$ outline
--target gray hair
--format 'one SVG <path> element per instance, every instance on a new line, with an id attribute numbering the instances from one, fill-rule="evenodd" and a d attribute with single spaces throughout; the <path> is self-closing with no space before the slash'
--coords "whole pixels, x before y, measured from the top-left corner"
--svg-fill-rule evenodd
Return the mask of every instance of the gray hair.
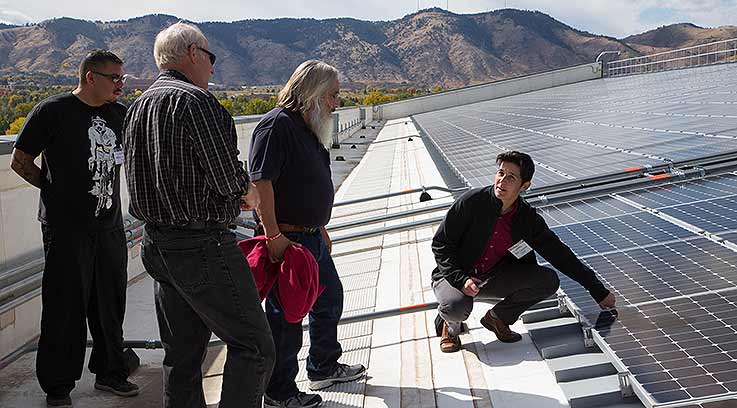
<path id="1" fill-rule="evenodd" d="M 319 101 L 321 97 L 325 94 L 334 81 L 338 79 L 338 73 L 337 69 L 330 65 L 321 61 L 315 60 L 308 60 L 299 65 L 279 94 L 278 105 L 288 109 L 308 115 L 320 110 Z"/>
<path id="2" fill-rule="evenodd" d="M 176 64 L 187 54 L 189 48 L 193 43 L 204 48 L 207 44 L 207 39 L 199 28 L 193 25 L 186 23 L 180 21 L 162 30 L 156 37 L 154 45 L 154 58 L 157 66 L 160 70 L 167 65 Z"/>

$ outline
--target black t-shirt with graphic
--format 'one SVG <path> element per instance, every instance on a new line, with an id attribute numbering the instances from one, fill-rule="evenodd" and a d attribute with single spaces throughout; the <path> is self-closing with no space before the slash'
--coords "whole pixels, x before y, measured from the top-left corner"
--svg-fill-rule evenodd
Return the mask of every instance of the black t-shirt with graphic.
<path id="1" fill-rule="evenodd" d="M 108 103 L 99 107 L 89 106 L 72 94 L 68 93 L 50 97 L 35 106 L 28 116 L 18 136 L 15 148 L 34 156 L 42 155 L 42 182 L 38 217 L 40 222 L 57 227 L 61 226 L 94 231 L 101 231 L 122 228 L 122 218 L 120 198 L 120 166 L 123 160 L 121 138 L 126 107 L 118 103 Z"/>

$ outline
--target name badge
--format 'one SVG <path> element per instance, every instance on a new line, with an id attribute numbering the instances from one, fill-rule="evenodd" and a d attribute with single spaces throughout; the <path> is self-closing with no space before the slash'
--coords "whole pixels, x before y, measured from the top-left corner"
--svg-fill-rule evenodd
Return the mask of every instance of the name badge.
<path id="1" fill-rule="evenodd" d="M 124 153 L 122 149 L 120 148 L 115 148 L 113 151 L 115 162 L 116 165 L 120 165 L 124 163 Z"/>
<path id="2" fill-rule="evenodd" d="M 520 240 L 520 241 L 511 247 L 507 250 L 514 255 L 518 259 L 520 259 L 532 251 L 532 249 L 524 240 Z"/>

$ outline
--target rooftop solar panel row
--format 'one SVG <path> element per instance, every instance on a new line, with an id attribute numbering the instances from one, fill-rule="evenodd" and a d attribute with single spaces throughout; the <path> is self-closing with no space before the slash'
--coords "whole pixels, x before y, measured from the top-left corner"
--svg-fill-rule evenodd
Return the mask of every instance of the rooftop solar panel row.
<path id="1" fill-rule="evenodd" d="M 628 369 L 636 381 L 647 393 L 652 402 L 657 404 L 687 402 L 700 398 L 725 396 L 737 393 L 737 289 L 724 292 L 707 294 L 644 305 L 620 310 L 615 320 L 602 319 L 595 329 L 606 345 Z"/>
<path id="2" fill-rule="evenodd" d="M 722 398 L 737 393 L 737 244 L 737 202 L 737 175 L 725 174 L 692 181 L 683 181 L 538 207 L 539 211 L 563 242 L 600 276 L 602 282 L 618 296 L 618 318 L 607 318 L 581 286 L 561 274 L 561 288 L 584 322 L 592 323 L 602 345 L 610 350 L 643 391 L 646 405 L 669 404 L 707 408 L 723 408 L 724 402 L 704 402 L 702 398 Z M 737 63 L 701 68 L 585 82 L 413 116 L 416 123 L 449 164 L 474 188 L 490 184 L 496 171 L 495 156 L 506 150 L 519 150 L 531 154 L 537 166 L 532 189 L 600 175 L 737 151 Z"/>
<path id="3" fill-rule="evenodd" d="M 687 74 L 675 71 L 649 75 L 596 80 L 483 102 L 413 116 L 423 131 L 474 187 L 490 184 L 495 170 L 494 156 L 504 150 L 519 150 L 529 153 L 537 161 L 538 173 L 533 181 L 533 188 L 553 185 L 564 181 L 620 171 L 633 167 L 686 160 L 737 150 L 737 119 L 733 109 L 737 101 L 737 65 L 729 64 L 723 66 L 698 68 Z"/>

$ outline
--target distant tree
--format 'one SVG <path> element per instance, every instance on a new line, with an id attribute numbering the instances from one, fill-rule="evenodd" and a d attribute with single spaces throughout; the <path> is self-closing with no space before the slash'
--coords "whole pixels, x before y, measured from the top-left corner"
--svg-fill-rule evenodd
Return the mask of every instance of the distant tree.
<path id="1" fill-rule="evenodd" d="M 5 133 L 7 135 L 15 135 L 19 133 L 23 124 L 25 120 L 25 116 L 16 119 L 12 122 L 10 124 L 8 128 Z"/>
<path id="2" fill-rule="evenodd" d="M 244 113 L 249 115 L 258 114 L 262 114 L 268 112 L 276 106 L 276 99 L 272 98 L 268 101 L 264 100 L 260 98 L 254 98 L 249 101 L 247 107 L 247 111 Z"/>
<path id="3" fill-rule="evenodd" d="M 391 97 L 381 92 L 377 91 L 373 91 L 363 98 L 362 105 L 376 105 L 384 103 L 391 101 Z"/>
<path id="4" fill-rule="evenodd" d="M 236 115 L 234 104 L 232 100 L 228 99 L 218 99 L 221 105 L 225 107 L 231 115 Z"/>
<path id="5" fill-rule="evenodd" d="M 15 117 L 25 117 L 32 109 L 35 104 L 32 102 L 23 102 L 25 103 L 20 103 L 16 105 L 13 112 Z"/>
<path id="6" fill-rule="evenodd" d="M 443 91 L 443 88 L 441 86 L 437 85 L 431 89 L 431 93 L 438 93 Z"/>
<path id="7" fill-rule="evenodd" d="M 7 102 L 8 106 L 13 107 L 14 107 L 20 103 L 22 103 L 24 99 L 23 99 L 22 95 L 14 94 L 9 97 Z"/>

